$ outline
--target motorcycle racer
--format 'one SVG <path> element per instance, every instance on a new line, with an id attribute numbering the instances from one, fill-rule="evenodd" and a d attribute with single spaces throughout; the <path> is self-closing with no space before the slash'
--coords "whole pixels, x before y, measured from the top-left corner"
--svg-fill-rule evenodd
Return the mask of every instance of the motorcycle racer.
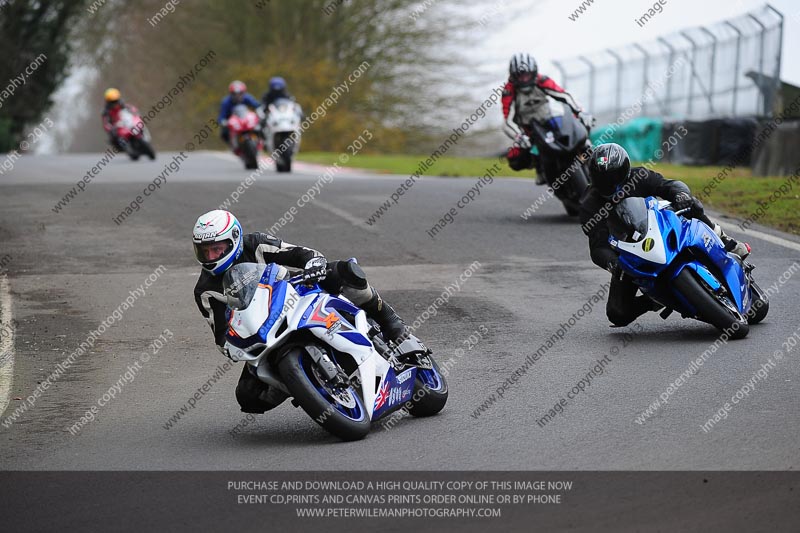
<path id="1" fill-rule="evenodd" d="M 193 245 L 196 259 L 203 267 L 194 290 L 194 297 L 199 310 L 211 327 L 218 349 L 227 356 L 224 347 L 228 326 L 223 291 L 223 275 L 235 264 L 244 262 L 273 263 L 288 267 L 303 269 L 312 258 L 321 258 L 317 266 L 304 272 L 304 278 L 319 280 L 320 288 L 332 294 L 342 294 L 378 324 L 386 341 L 397 341 L 406 334 L 406 327 L 393 308 L 382 299 L 377 291 L 370 286 L 364 273 L 358 264 L 348 261 L 335 261 L 328 263 L 320 253 L 312 249 L 287 243 L 267 233 L 257 232 L 244 234 L 240 222 L 232 213 L 222 210 L 214 210 L 199 216 L 193 230 Z M 236 390 L 236 397 L 244 413 L 262 413 L 279 405 L 286 397 L 282 391 L 270 388 L 251 374 L 250 367 L 245 365 Z"/>
<path id="2" fill-rule="evenodd" d="M 136 115 L 138 111 L 135 106 L 125 104 L 121 97 L 121 92 L 115 88 L 108 88 L 104 93 L 105 105 L 101 115 L 104 130 L 109 134 L 109 141 L 112 146 L 120 151 L 125 151 L 123 147 L 114 125 L 119 121 L 121 110 L 128 109 Z"/>
<path id="3" fill-rule="evenodd" d="M 232 113 L 235 106 L 240 104 L 244 104 L 253 109 L 263 117 L 263 111 L 261 111 L 259 102 L 247 90 L 246 84 L 238 79 L 229 84 L 229 94 L 221 101 L 218 119 L 218 123 L 221 127 L 219 132 L 222 139 L 226 144 L 230 144 L 230 135 L 228 125 L 228 119 Z"/>
<path id="4" fill-rule="evenodd" d="M 281 98 L 293 100 L 295 99 L 288 91 L 286 81 L 281 77 L 274 77 L 270 79 L 269 84 L 268 91 L 263 94 L 262 98 L 262 102 L 265 109 L 268 109 L 270 104 Z"/>
<path id="5" fill-rule="evenodd" d="M 506 132 L 516 141 L 508 150 L 506 155 L 510 168 L 516 171 L 537 168 L 537 184 L 545 184 L 543 172 L 539 160 L 530 153 L 531 143 L 530 138 L 532 121 L 543 122 L 554 116 L 548 101 L 549 97 L 566 104 L 589 130 L 594 122 L 594 118 L 584 112 L 576 100 L 553 80 L 549 77 L 538 72 L 537 62 L 530 54 L 520 53 L 512 57 L 509 64 L 509 77 L 502 94 L 502 110 Z"/>
<path id="6" fill-rule="evenodd" d="M 618 261 L 618 255 L 609 244 L 608 218 L 613 212 L 613 207 L 625 198 L 656 196 L 671 202 L 675 210 L 690 209 L 683 216 L 700 220 L 713 229 L 725 245 L 725 249 L 744 259 L 750 252 L 750 246 L 745 243 L 740 243 L 723 232 L 722 228 L 708 218 L 700 201 L 691 195 L 689 187 L 684 182 L 664 178 L 661 174 L 643 167 L 631 167 L 629 155 L 623 147 L 615 143 L 608 143 L 597 146 L 591 155 L 589 170 L 591 177 L 591 185 L 581 204 L 579 215 L 582 229 L 588 238 L 591 259 L 598 266 L 612 273 L 612 277 L 606 311 L 608 319 L 617 327 L 626 326 L 646 312 L 657 310 L 661 307 L 645 295 L 637 296 L 638 287 L 631 278 L 623 274 Z"/>

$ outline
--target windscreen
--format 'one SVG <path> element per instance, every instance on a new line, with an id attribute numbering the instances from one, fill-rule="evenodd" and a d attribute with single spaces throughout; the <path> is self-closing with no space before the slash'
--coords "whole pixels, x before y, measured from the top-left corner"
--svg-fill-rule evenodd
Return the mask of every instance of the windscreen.
<path id="1" fill-rule="evenodd" d="M 238 117 L 244 118 L 248 115 L 249 109 L 248 107 L 242 104 L 235 106 L 232 112 L 232 114 Z"/>
<path id="2" fill-rule="evenodd" d="M 276 108 L 280 108 L 284 106 L 288 106 L 294 103 L 293 102 L 292 100 L 287 98 L 277 98 L 273 103 L 273 104 Z"/>
<path id="3" fill-rule="evenodd" d="M 229 306 L 235 309 L 245 309 L 250 303 L 255 293 L 266 265 L 254 263 L 241 263 L 234 266 L 227 271 L 223 279 L 223 293 L 227 298 Z"/>
<path id="4" fill-rule="evenodd" d="M 627 242 L 637 242 L 643 239 L 648 230 L 648 211 L 645 199 L 637 197 L 631 197 L 623 200 L 617 205 L 609 217 L 608 222 L 610 234 L 620 241 Z"/>

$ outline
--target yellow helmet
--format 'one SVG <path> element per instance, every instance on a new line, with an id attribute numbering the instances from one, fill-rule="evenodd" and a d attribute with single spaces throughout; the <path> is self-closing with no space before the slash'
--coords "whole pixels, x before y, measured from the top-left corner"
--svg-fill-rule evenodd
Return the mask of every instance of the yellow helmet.
<path id="1" fill-rule="evenodd" d="M 110 88 L 105 91 L 104 96 L 106 102 L 110 102 L 119 100 L 121 98 L 121 94 L 119 90 L 115 88 Z"/>

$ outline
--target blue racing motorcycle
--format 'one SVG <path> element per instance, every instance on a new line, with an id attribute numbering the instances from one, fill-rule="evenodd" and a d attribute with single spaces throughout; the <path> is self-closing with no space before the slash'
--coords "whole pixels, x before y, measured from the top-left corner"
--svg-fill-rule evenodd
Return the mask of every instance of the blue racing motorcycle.
<path id="1" fill-rule="evenodd" d="M 245 362 L 254 376 L 271 387 L 275 387 L 293 398 L 292 404 L 300 407 L 324 429 L 344 440 L 358 440 L 368 435 L 371 422 L 403 408 L 413 416 L 431 416 L 443 409 L 448 397 L 447 383 L 429 349 L 413 335 L 409 335 L 398 345 L 385 342 L 377 326 L 369 322 L 364 312 L 342 296 L 334 296 L 323 291 L 313 278 L 290 277 L 286 268 L 276 264 L 240 263 L 232 267 L 223 278 L 223 293 L 219 298 L 227 304 L 228 326 L 225 349 L 231 359 Z"/>
<path id="2" fill-rule="evenodd" d="M 752 277 L 753 265 L 726 251 L 722 242 L 713 230 L 700 220 L 681 217 L 686 210 L 674 212 L 669 202 L 650 197 L 621 200 L 609 217 L 610 245 L 619 252 L 619 260 L 624 274 L 632 277 L 642 292 L 664 307 L 661 315 L 664 319 L 675 310 L 685 318 L 692 318 L 711 324 L 733 339 L 745 338 L 749 331 L 749 325 L 764 320 L 769 308 L 768 298 Z"/>

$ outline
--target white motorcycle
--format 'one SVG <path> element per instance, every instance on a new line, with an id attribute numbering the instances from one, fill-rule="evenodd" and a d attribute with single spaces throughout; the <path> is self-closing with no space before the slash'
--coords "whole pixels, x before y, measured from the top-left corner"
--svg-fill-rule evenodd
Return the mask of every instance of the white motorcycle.
<path id="1" fill-rule="evenodd" d="M 268 153 L 273 154 L 278 151 L 275 160 L 277 172 L 291 172 L 292 159 L 299 149 L 300 143 L 300 125 L 302 118 L 301 106 L 292 100 L 285 98 L 280 98 L 269 105 L 265 125 L 265 134 Z"/>
<path id="2" fill-rule="evenodd" d="M 232 267 L 223 278 L 224 299 L 228 307 L 229 328 L 226 337 L 225 350 L 231 359 L 245 362 L 259 380 L 288 394 L 315 422 L 334 435 L 346 441 L 362 439 L 368 434 L 372 422 L 402 408 L 415 416 L 431 416 L 442 410 L 448 397 L 447 383 L 429 349 L 411 334 L 398 345 L 385 343 L 377 326 L 370 323 L 364 312 L 342 296 L 333 296 L 321 290 L 314 279 L 304 279 L 302 275 L 290 279 L 286 268 L 276 264 L 241 263 Z M 307 269 L 320 266 L 320 257 L 307 264 Z"/>

